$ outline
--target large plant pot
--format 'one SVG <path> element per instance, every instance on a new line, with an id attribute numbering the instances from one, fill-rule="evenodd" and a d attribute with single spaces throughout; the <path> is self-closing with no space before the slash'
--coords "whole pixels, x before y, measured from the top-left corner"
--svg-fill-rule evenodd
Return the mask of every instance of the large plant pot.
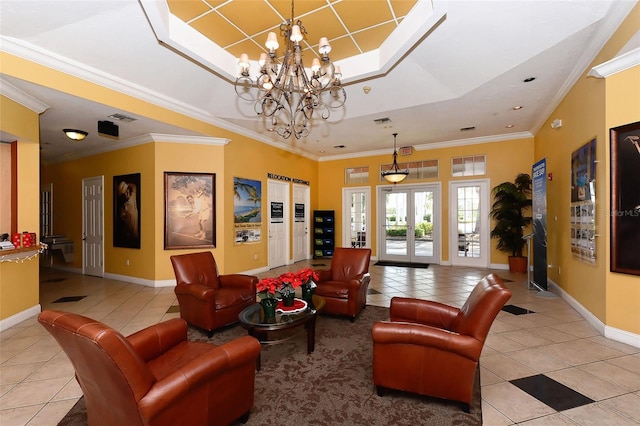
<path id="1" fill-rule="evenodd" d="M 527 258 L 525 257 L 513 256 L 509 256 L 508 259 L 510 272 L 521 273 L 527 273 Z"/>

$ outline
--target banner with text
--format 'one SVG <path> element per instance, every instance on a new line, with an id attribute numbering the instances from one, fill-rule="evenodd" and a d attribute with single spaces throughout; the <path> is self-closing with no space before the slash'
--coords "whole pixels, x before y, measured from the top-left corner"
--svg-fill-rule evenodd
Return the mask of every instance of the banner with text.
<path id="1" fill-rule="evenodd" d="M 533 284 L 540 289 L 547 290 L 547 208 L 547 195 L 546 182 L 547 178 L 546 165 L 546 159 L 543 159 L 533 165 L 532 182 L 532 202 L 533 224 L 533 255 L 534 259 L 533 266 Z"/>

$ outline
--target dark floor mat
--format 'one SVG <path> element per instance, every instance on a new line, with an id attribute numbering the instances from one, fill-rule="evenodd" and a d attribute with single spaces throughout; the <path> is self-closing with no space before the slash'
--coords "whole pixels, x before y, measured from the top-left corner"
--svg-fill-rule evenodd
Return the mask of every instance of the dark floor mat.
<path id="1" fill-rule="evenodd" d="M 74 302 L 78 301 L 86 297 L 87 296 L 65 296 L 67 297 L 62 297 L 52 302 L 53 303 L 57 303 Z"/>
<path id="2" fill-rule="evenodd" d="M 395 266 L 399 267 L 420 268 L 428 268 L 430 264 L 422 263 L 421 263 L 399 262 L 387 261 L 379 261 L 374 264 L 377 266 Z"/>

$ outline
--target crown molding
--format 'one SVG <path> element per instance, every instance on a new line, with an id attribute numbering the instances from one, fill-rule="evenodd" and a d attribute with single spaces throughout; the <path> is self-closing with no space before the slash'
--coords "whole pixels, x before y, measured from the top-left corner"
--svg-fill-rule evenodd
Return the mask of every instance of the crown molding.
<path id="1" fill-rule="evenodd" d="M 9 98 L 23 106 L 39 114 L 41 114 L 51 107 L 45 103 L 44 103 L 19 89 L 4 79 L 0 78 L 0 94 Z"/>
<path id="2" fill-rule="evenodd" d="M 207 111 L 196 108 L 179 101 L 93 68 L 61 56 L 49 51 L 13 38 L 0 35 L 0 44 L 1 50 L 13 55 L 47 67 L 136 98 L 201 121 L 266 144 L 316 161 L 317 157 L 289 145 L 273 141 L 268 137 L 229 122 L 217 119 Z M 69 157 L 53 160 L 52 162 L 69 161 Z M 3 82 L 2 87 L 7 86 L 15 87 Z"/>
<path id="3" fill-rule="evenodd" d="M 507 134 L 456 140 L 449 141 L 428 143 L 419 145 L 411 145 L 417 151 L 426 151 L 436 149 L 479 144 L 500 142 L 517 139 L 530 138 L 534 136 L 531 132 L 519 132 Z M 349 154 L 328 156 L 318 159 L 319 162 L 341 160 L 389 154 L 391 152 L 388 148 L 383 150 L 375 150 L 357 153 Z"/>
<path id="4" fill-rule="evenodd" d="M 635 6 L 636 1 L 613 1 L 611 7 L 611 12 L 605 20 L 601 21 L 594 33 L 589 44 L 575 64 L 572 71 L 568 76 L 564 83 L 556 93 L 552 100 L 548 103 L 547 108 L 540 113 L 536 122 L 532 125 L 531 129 L 534 134 L 538 132 L 579 79 L 584 75 L 585 71 L 592 63 L 598 54 L 603 48 L 627 16 Z"/>
<path id="5" fill-rule="evenodd" d="M 77 154 L 74 153 L 62 156 L 47 162 L 44 164 L 53 164 L 70 161 L 107 152 L 109 152 L 149 143 L 172 143 L 197 144 L 215 146 L 226 146 L 231 140 L 224 138 L 220 138 L 200 136 L 192 136 L 152 133 L 151 133 L 122 140 L 118 140 L 112 143 L 108 143 L 95 147 L 89 148 Z"/>
<path id="6" fill-rule="evenodd" d="M 601 64 L 593 67 L 588 74 L 588 76 L 599 78 L 606 78 L 619 72 L 621 72 L 633 67 L 640 65 L 640 48 L 636 48 Z"/>

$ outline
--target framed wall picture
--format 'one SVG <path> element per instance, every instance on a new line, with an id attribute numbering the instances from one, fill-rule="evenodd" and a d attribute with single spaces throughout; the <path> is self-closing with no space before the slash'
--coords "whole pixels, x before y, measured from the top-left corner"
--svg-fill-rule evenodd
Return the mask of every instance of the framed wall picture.
<path id="1" fill-rule="evenodd" d="M 240 244 L 257 243 L 261 241 L 262 208 L 261 207 L 262 194 L 261 187 L 261 181 L 236 177 L 234 177 L 234 219 L 235 243 Z"/>
<path id="2" fill-rule="evenodd" d="M 134 174 L 122 175 L 113 177 L 114 214 L 113 217 L 113 235 L 114 247 L 135 248 L 140 248 L 140 229 L 141 187 L 140 189 L 141 176 L 139 172 Z"/>
<path id="3" fill-rule="evenodd" d="M 586 263 L 596 264 L 596 224 L 595 211 L 596 199 L 596 140 L 595 138 L 572 153 L 571 162 L 571 202 L 570 206 L 571 228 L 571 251 L 573 256 Z"/>
<path id="4" fill-rule="evenodd" d="M 640 275 L 640 256 L 638 256 L 637 249 L 640 244 L 640 176 L 638 172 L 640 168 L 640 122 L 636 122 L 610 129 L 611 150 L 610 154 L 611 162 L 611 267 L 610 271 L 636 275 Z"/>
<path id="5" fill-rule="evenodd" d="M 216 243 L 215 222 L 216 215 L 215 202 L 215 174 L 203 173 L 164 172 L 165 198 L 165 214 L 164 249 L 205 248 L 214 248 Z"/>

